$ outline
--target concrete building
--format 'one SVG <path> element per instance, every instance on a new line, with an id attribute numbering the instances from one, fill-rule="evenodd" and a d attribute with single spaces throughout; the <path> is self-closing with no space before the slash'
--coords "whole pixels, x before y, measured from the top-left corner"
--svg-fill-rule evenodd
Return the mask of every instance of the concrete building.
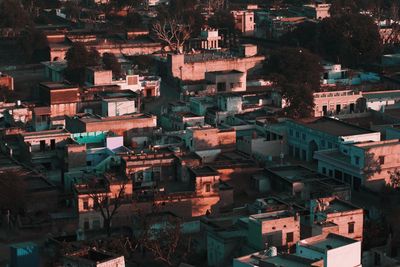
<path id="1" fill-rule="evenodd" d="M 97 250 L 94 247 L 90 249 L 82 249 L 78 251 L 71 253 L 66 254 L 62 259 L 63 263 L 62 267 L 112 267 L 110 266 L 117 267 L 125 267 L 125 261 L 124 256 L 118 256 L 111 253 L 105 251 Z"/>
<path id="2" fill-rule="evenodd" d="M 4 74 L 0 72 L 0 87 L 4 87 L 9 89 L 10 90 L 14 90 L 14 78 L 11 76 Z"/>
<path id="3" fill-rule="evenodd" d="M 111 117 L 130 114 L 137 112 L 137 110 L 135 104 L 135 99 L 123 98 L 112 98 L 108 99 L 103 99 L 102 102 L 102 116 L 105 117 Z"/>
<path id="4" fill-rule="evenodd" d="M 315 2 L 314 4 L 304 5 L 303 6 L 304 11 L 307 16 L 312 19 L 322 20 L 330 17 L 330 8 L 331 4 L 324 3 L 320 3 L 316 1 Z"/>
<path id="5" fill-rule="evenodd" d="M 286 123 L 288 132 L 287 136 L 288 140 L 289 155 L 290 155 L 303 160 L 310 161 L 314 160 L 314 153 L 320 150 L 336 148 L 343 143 L 351 143 L 371 141 L 380 141 L 381 137 L 380 132 L 376 132 L 353 125 L 334 119 L 325 117 L 317 119 L 308 122 L 303 122 L 287 121 Z"/>
<path id="6" fill-rule="evenodd" d="M 347 90 L 342 90 L 338 91 L 334 91 L 314 92 L 314 117 L 329 116 L 339 114 L 345 114 L 352 113 L 359 109 L 358 105 L 358 101 L 362 98 L 363 94 L 359 91 Z"/>
<path id="7" fill-rule="evenodd" d="M 147 129 L 152 129 L 158 126 L 157 125 L 156 116 L 143 114 L 133 114 L 123 115 L 111 117 L 101 117 L 96 115 L 88 114 L 77 114 L 72 117 L 68 116 L 66 118 L 66 127 L 70 132 L 75 133 L 91 132 L 102 131 L 111 131 L 118 135 L 124 136 L 129 141 L 130 133 L 131 131 L 140 130 L 144 131 Z"/>
<path id="8" fill-rule="evenodd" d="M 277 192 L 290 195 L 300 200 L 307 201 L 318 198 L 322 198 L 334 196 L 344 200 L 351 200 L 351 188 L 342 181 L 332 178 L 302 166 L 287 165 L 289 166 L 280 166 L 267 168 L 261 175 L 260 173 L 258 180 L 264 180 L 262 191 L 267 192 Z"/>
<path id="9" fill-rule="evenodd" d="M 296 246 L 296 256 L 314 260 L 318 259 L 323 260 L 323 267 L 335 267 L 339 266 L 344 267 L 361 267 L 361 241 L 359 241 L 338 235 L 330 233 L 305 239 L 298 242 Z"/>
<path id="10" fill-rule="evenodd" d="M 311 199 L 310 203 L 310 214 L 304 222 L 309 222 L 310 225 L 302 224 L 302 229 L 306 236 L 315 236 L 327 233 L 332 233 L 357 240 L 362 241 L 363 237 L 364 213 L 363 209 L 355 206 L 349 202 L 341 200 L 336 197 L 330 197 L 326 198 Z M 306 233 L 309 229 L 311 232 Z"/>
<path id="11" fill-rule="evenodd" d="M 35 132 L 24 132 L 19 135 L 20 145 L 20 156 L 23 161 L 33 165 L 42 165 L 48 169 L 53 169 L 59 167 L 57 160 L 61 158 L 61 153 L 60 149 L 66 144 L 71 135 L 69 132 L 64 129 L 58 130 L 50 130 Z"/>
<path id="12" fill-rule="evenodd" d="M 56 82 L 42 82 L 39 86 L 39 96 L 40 102 L 47 106 L 50 106 L 51 112 L 51 116 L 54 117 L 68 115 L 72 116 L 76 114 L 78 109 L 78 102 L 80 102 L 80 92 L 78 87 Z"/>
<path id="13" fill-rule="evenodd" d="M 244 35 L 247 36 L 251 36 L 254 34 L 255 24 L 254 15 L 254 11 L 250 10 L 232 10 L 231 13 L 233 16 L 235 20 L 235 28 L 239 31 Z"/>
<path id="14" fill-rule="evenodd" d="M 332 177 L 346 182 L 356 188 L 364 186 L 372 190 L 377 191 L 387 184 L 391 185 L 390 177 L 390 173 L 397 169 L 400 165 L 400 143 L 397 139 L 384 141 L 368 141 L 351 144 L 340 144 L 337 148 L 323 151 L 316 152 L 314 157 L 318 162 L 318 168 L 319 172 L 327 174 Z"/>
<path id="15" fill-rule="evenodd" d="M 205 79 L 207 84 L 213 84 L 216 88 L 214 89 L 216 93 L 231 92 L 246 91 L 246 72 L 239 71 L 235 70 L 228 70 L 230 71 L 225 71 L 205 72 Z"/>
<path id="16" fill-rule="evenodd" d="M 252 215 L 249 216 L 247 243 L 256 250 L 266 249 L 266 243 L 268 246 L 283 247 L 289 248 L 294 245 L 300 240 L 300 219 L 299 215 L 286 211 L 275 211 Z"/>
<path id="17" fill-rule="evenodd" d="M 231 151 L 235 149 L 236 145 L 236 131 L 233 129 L 222 129 L 210 127 L 190 127 L 186 129 L 186 134 L 184 138 L 186 145 L 190 151 L 197 151 L 195 152 L 211 150 L 226 151 Z"/>
<path id="18" fill-rule="evenodd" d="M 200 81 L 205 79 L 206 72 L 229 71 L 235 70 L 247 73 L 252 73 L 258 70 L 262 67 L 262 63 L 265 58 L 264 56 L 259 56 L 251 54 L 248 56 L 236 56 L 226 52 L 215 52 L 211 53 L 199 53 L 191 55 L 187 54 L 169 54 L 168 56 L 167 63 L 168 73 L 170 77 L 177 78 L 183 81 Z"/>

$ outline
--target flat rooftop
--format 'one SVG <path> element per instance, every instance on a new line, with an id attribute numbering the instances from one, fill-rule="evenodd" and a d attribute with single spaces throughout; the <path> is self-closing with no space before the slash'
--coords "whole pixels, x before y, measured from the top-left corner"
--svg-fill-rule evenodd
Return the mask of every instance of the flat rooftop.
<path id="1" fill-rule="evenodd" d="M 299 245 L 308 247 L 312 249 L 318 250 L 320 252 L 324 252 L 327 250 L 333 249 L 348 245 L 354 243 L 359 242 L 361 241 L 359 241 L 342 236 L 330 233 L 326 235 L 321 235 L 309 238 L 299 241 Z"/>
<path id="2" fill-rule="evenodd" d="M 319 131 L 335 136 L 349 136 L 365 134 L 373 133 L 375 132 L 358 126 L 354 125 L 335 119 L 324 117 L 307 123 L 299 122 L 294 122 L 305 126 L 314 130 Z"/>
<path id="3" fill-rule="evenodd" d="M 102 117 L 97 115 L 89 114 L 80 114 L 73 116 L 73 118 L 77 118 L 82 121 L 86 123 L 98 122 L 105 121 L 121 121 L 125 120 L 140 119 L 151 118 L 154 116 L 146 114 L 138 113 L 136 114 L 131 114 L 119 116 L 109 117 Z"/>
<path id="4" fill-rule="evenodd" d="M 228 52 L 224 52 L 220 51 L 221 52 L 210 52 L 195 54 L 186 54 L 184 57 L 184 63 L 191 63 L 208 61 L 225 59 L 230 60 L 237 58 L 233 53 Z"/>
<path id="5" fill-rule="evenodd" d="M 250 214 L 249 219 L 259 221 L 270 221 L 279 219 L 284 218 L 293 217 L 294 215 L 294 214 L 288 211 L 284 210 L 285 211 L 275 211 L 257 214 L 251 215 Z"/>
<path id="6" fill-rule="evenodd" d="M 315 263 L 321 260 L 313 260 L 294 255 L 288 254 L 283 254 L 285 255 L 280 255 L 263 259 L 260 261 L 268 263 L 273 264 L 276 266 L 293 267 L 303 267 L 316 266 L 320 266 L 318 265 L 312 265 Z"/>
<path id="7" fill-rule="evenodd" d="M 358 143 L 354 144 L 354 146 L 367 150 L 373 148 L 391 146 L 400 145 L 400 141 L 397 139 L 393 139 L 391 140 L 380 141 L 372 142 L 366 142 Z"/>
<path id="8" fill-rule="evenodd" d="M 196 176 L 197 177 L 208 176 L 212 176 L 219 175 L 219 173 L 214 169 L 208 166 L 202 166 L 204 167 L 194 168 L 191 169 L 192 171 Z"/>
<path id="9" fill-rule="evenodd" d="M 41 82 L 40 85 L 41 85 L 48 88 L 52 90 L 70 89 L 78 89 L 77 87 L 69 84 L 58 82 Z"/>

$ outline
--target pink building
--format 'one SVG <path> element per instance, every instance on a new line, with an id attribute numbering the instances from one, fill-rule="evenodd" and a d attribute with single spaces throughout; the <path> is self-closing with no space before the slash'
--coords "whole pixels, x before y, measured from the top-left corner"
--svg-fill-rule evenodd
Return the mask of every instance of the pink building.
<path id="1" fill-rule="evenodd" d="M 314 93 L 314 105 L 315 103 L 314 112 L 314 116 L 319 117 L 329 115 L 342 114 L 355 112 L 356 110 L 357 101 L 362 97 L 362 92 L 358 91 L 348 90 L 343 90 L 339 91 L 334 91 L 318 92 Z"/>
<path id="2" fill-rule="evenodd" d="M 255 25 L 254 18 L 254 13 L 253 11 L 245 10 L 233 10 L 231 12 L 235 20 L 235 28 L 240 31 L 243 35 L 250 36 L 254 34 Z"/>

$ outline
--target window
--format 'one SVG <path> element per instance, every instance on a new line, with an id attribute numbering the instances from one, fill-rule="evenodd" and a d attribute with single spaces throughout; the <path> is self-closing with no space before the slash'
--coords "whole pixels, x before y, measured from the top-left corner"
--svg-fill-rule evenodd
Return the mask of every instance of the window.
<path id="1" fill-rule="evenodd" d="M 325 176 L 326 172 L 326 168 L 324 166 L 322 169 L 322 172 Z"/>
<path id="2" fill-rule="evenodd" d="M 290 136 L 293 136 L 293 130 L 291 128 L 289 131 Z"/>
<path id="3" fill-rule="evenodd" d="M 289 242 L 293 242 L 294 237 L 293 232 L 290 232 L 286 234 L 286 242 L 289 243 Z"/>
<path id="4" fill-rule="evenodd" d="M 350 222 L 349 224 L 348 222 L 348 233 L 350 234 L 354 233 L 354 227 L 355 223 L 354 222 Z"/>
<path id="5" fill-rule="evenodd" d="M 45 151 L 45 140 L 41 140 L 40 143 L 40 151 Z"/>
<path id="6" fill-rule="evenodd" d="M 205 187 L 206 192 L 210 192 L 211 190 L 211 185 L 210 184 L 206 184 Z"/>
<path id="7" fill-rule="evenodd" d="M 299 138 L 300 136 L 300 134 L 297 130 L 296 132 L 296 138 Z"/>
<path id="8" fill-rule="evenodd" d="M 84 224 L 84 229 L 87 230 L 91 227 L 90 226 L 89 221 L 85 221 Z"/>
<path id="9" fill-rule="evenodd" d="M 358 165 L 359 165 L 360 161 L 360 158 L 357 156 L 355 156 L 355 164 Z"/>
<path id="10" fill-rule="evenodd" d="M 329 176 L 332 177 L 333 175 L 333 171 L 331 170 L 329 170 Z"/>
<path id="11" fill-rule="evenodd" d="M 385 156 L 379 156 L 379 162 L 381 165 L 385 164 Z"/>
<path id="12" fill-rule="evenodd" d="M 51 149 L 51 150 L 55 150 L 56 144 L 56 143 L 55 139 L 51 139 L 51 145 L 50 143 Z"/>
<path id="13" fill-rule="evenodd" d="M 88 199 L 84 199 L 83 202 L 83 208 L 84 210 L 88 210 L 89 208 L 89 204 Z"/>
<path id="14" fill-rule="evenodd" d="M 306 140 L 306 134 L 303 133 L 302 135 L 302 139 L 305 140 Z"/>

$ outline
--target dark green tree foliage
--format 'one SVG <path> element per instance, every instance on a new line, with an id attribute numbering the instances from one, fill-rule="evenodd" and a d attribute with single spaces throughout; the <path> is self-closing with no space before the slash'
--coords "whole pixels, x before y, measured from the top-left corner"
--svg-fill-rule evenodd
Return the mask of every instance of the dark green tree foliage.
<path id="1" fill-rule="evenodd" d="M 233 15 L 227 10 L 220 10 L 216 12 L 215 13 L 215 14 L 208 19 L 208 25 L 211 27 L 221 29 L 225 29 L 229 32 L 234 32 L 235 30 L 235 21 Z"/>
<path id="2" fill-rule="evenodd" d="M 19 38 L 19 43 L 21 47 L 27 62 L 33 62 L 38 63 L 36 62 L 46 61 L 50 60 L 50 52 L 47 38 L 43 33 L 43 32 L 36 29 L 32 27 L 22 32 Z"/>
<path id="3" fill-rule="evenodd" d="M 317 24 L 310 22 L 304 23 L 296 29 L 282 37 L 282 41 L 287 45 L 304 47 L 330 61 L 342 64 L 349 67 L 358 67 L 367 64 L 378 62 L 380 59 L 382 51 L 382 46 L 379 34 L 378 29 L 372 18 L 359 14 L 344 14 L 344 15 L 328 18 Z"/>
<path id="4" fill-rule="evenodd" d="M 286 48 L 288 47 L 275 50 L 266 61 L 264 68 L 266 73 L 278 86 L 281 90 L 282 96 L 286 100 L 288 105 L 285 109 L 286 115 L 296 118 L 301 118 L 310 116 L 314 106 L 313 93 L 320 90 L 320 79 L 322 71 L 322 67 L 320 63 L 320 58 L 307 50 L 299 48 Z"/>
<path id="5" fill-rule="evenodd" d="M 3 27 L 7 27 L 15 29 L 21 29 L 26 26 L 32 24 L 32 22 L 28 14 L 19 0 L 2 0 L 4 1 L 0 1 L 0 28 Z"/>
<path id="6" fill-rule="evenodd" d="M 71 48 L 67 51 L 66 56 L 67 64 L 67 68 L 65 72 L 66 78 L 71 82 L 79 84 L 84 84 L 85 80 L 85 68 L 91 66 L 97 66 L 100 62 L 100 58 L 99 52 L 92 47 L 89 52 L 82 43 L 74 43 Z"/>
<path id="7" fill-rule="evenodd" d="M 121 75 L 121 65 L 118 61 L 116 57 L 113 53 L 105 53 L 104 52 L 102 61 L 103 59 L 104 68 L 107 70 L 112 70 L 113 75 L 116 77 L 120 77 Z"/>
<path id="8" fill-rule="evenodd" d="M 374 63 L 379 61 L 382 51 L 382 46 L 378 29 L 372 18 L 358 14 L 353 14 L 351 15 L 344 15 L 324 20 L 321 24 L 320 45 L 323 52 L 323 56 L 332 61 L 337 61 L 345 66 L 356 67 L 361 65 Z"/>
<path id="9" fill-rule="evenodd" d="M 135 12 L 130 12 L 126 17 L 124 23 L 125 27 L 133 29 L 136 28 L 143 28 L 143 19 L 141 15 L 139 13 Z"/>

